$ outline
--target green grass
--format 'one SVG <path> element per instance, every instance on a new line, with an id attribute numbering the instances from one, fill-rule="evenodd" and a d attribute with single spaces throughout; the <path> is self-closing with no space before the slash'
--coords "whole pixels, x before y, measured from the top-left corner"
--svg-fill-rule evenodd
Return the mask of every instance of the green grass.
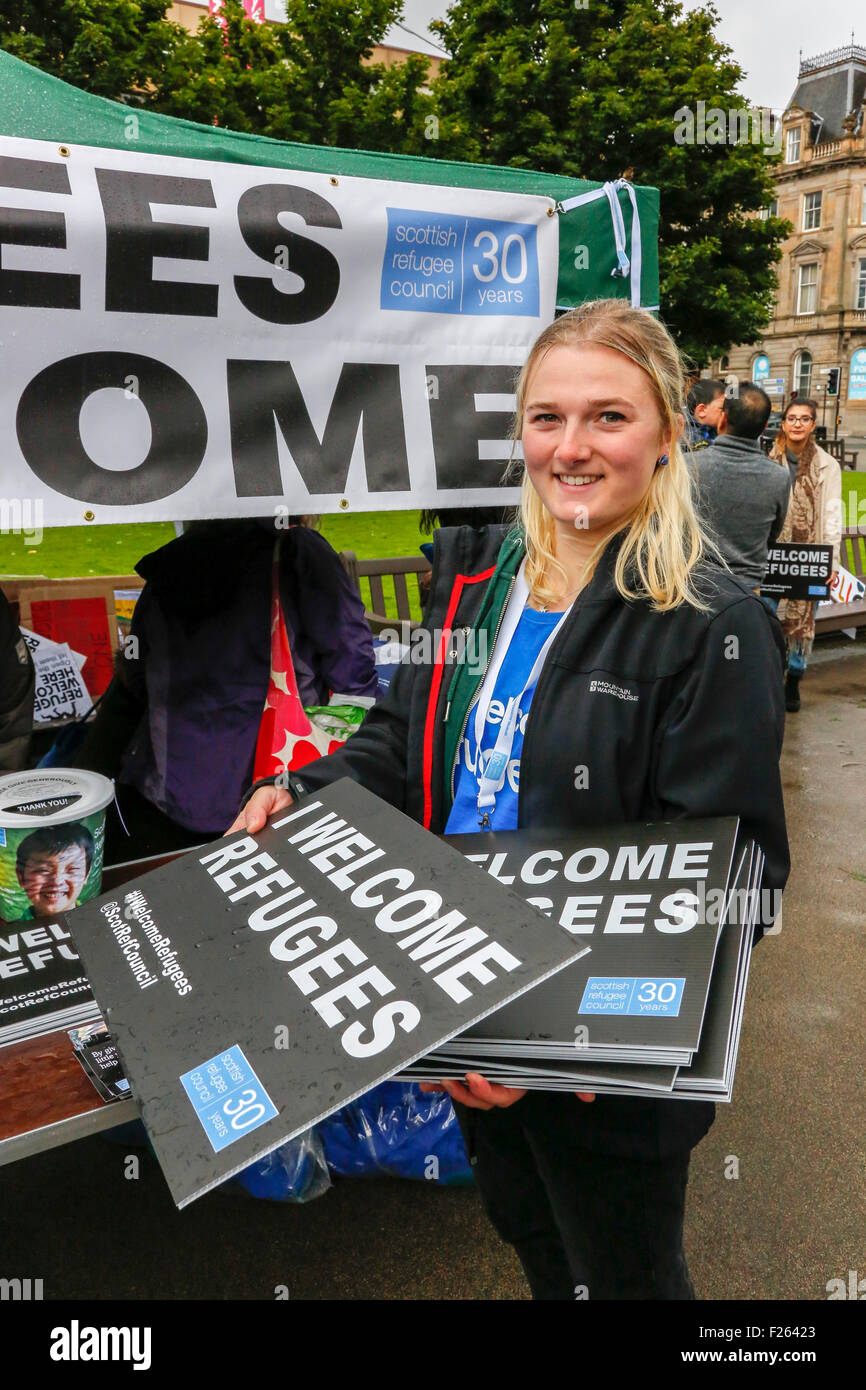
<path id="1" fill-rule="evenodd" d="M 172 523 L 46 528 L 39 544 L 20 535 L 0 534 L 0 574 L 43 575 L 50 578 L 131 573 L 139 559 L 173 539 L 175 534 Z M 322 517 L 321 531 L 336 550 L 350 549 L 363 559 L 415 554 L 423 537 L 418 529 L 419 512 L 370 512 L 351 516 L 338 515 Z"/>
<path id="2" fill-rule="evenodd" d="M 320 528 L 322 533 L 336 550 L 353 550 L 361 560 L 417 555 L 420 542 L 428 541 L 430 537 L 419 530 L 420 511 L 407 511 L 373 512 L 353 516 L 338 514 L 323 516 Z"/>
<path id="3" fill-rule="evenodd" d="M 843 527 L 853 527 L 859 525 L 866 529 L 866 473 L 845 471 L 842 476 Z"/>
<path id="4" fill-rule="evenodd" d="M 0 575 L 36 575 L 54 578 L 112 574 L 131 574 L 137 562 L 145 555 L 174 539 L 175 533 L 172 523 L 47 528 L 38 543 L 18 535 L 0 533 Z M 361 560 L 418 554 L 419 543 L 426 538 L 419 530 L 419 511 L 413 510 L 323 516 L 320 530 L 336 551 L 353 550 Z M 396 618 L 396 603 L 386 592 L 386 616 Z M 420 618 L 420 605 L 413 601 L 412 617 Z M 409 589 L 412 596 L 415 584 L 410 580 Z"/>
<path id="5" fill-rule="evenodd" d="M 352 549 L 360 559 L 370 559 L 417 555 L 419 544 L 431 538 L 419 530 L 419 511 L 366 513 L 355 516 L 331 515 L 322 518 L 321 532 L 337 551 Z M 385 616 L 397 620 L 397 606 L 390 587 L 390 581 L 384 581 Z M 408 578 L 411 617 L 416 620 L 420 619 L 421 611 L 414 579 Z M 362 580 L 362 596 L 367 607 L 372 607 L 366 581 Z"/>
<path id="6" fill-rule="evenodd" d="M 131 573 L 139 558 L 174 538 L 174 528 L 169 522 L 104 526 L 47 528 L 38 545 L 19 535 L 0 534 L 0 574 L 43 575 L 50 578 Z M 420 531 L 418 510 L 324 515 L 320 531 L 337 551 L 351 549 L 362 559 L 415 555 L 420 542 L 427 539 Z M 866 473 L 855 473 L 843 472 L 843 525 L 866 525 Z"/>
<path id="7" fill-rule="evenodd" d="M 52 578 L 131 573 L 136 562 L 146 554 L 174 538 L 174 527 L 169 523 L 46 528 L 38 545 L 20 535 L 0 534 L 0 574 L 39 575 Z"/>

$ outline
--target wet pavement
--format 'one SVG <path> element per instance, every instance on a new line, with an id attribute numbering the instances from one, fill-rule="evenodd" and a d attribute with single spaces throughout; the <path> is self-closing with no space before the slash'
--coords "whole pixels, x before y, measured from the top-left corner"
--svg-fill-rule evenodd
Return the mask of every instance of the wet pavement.
<path id="1" fill-rule="evenodd" d="M 866 765 L 866 640 L 820 646 L 802 686 L 803 710 L 789 719 L 782 764 L 793 866 L 779 933 L 762 941 L 753 958 L 734 1103 L 719 1108 L 716 1124 L 694 1154 L 686 1223 L 686 1250 L 699 1298 L 826 1300 L 828 1280 L 866 1274 L 866 873 L 864 769 Z M 0 1276 L 43 1279 L 44 1298 L 274 1299 L 277 1288 L 292 1299 L 516 1299 L 528 1296 L 518 1264 L 490 1230 L 474 1190 L 388 1180 L 340 1180 L 320 1199 L 301 1206 L 269 1203 L 221 1191 L 178 1213 L 154 1160 L 144 1155 L 133 1177 L 126 1148 L 96 1136 L 0 1169 Z"/>

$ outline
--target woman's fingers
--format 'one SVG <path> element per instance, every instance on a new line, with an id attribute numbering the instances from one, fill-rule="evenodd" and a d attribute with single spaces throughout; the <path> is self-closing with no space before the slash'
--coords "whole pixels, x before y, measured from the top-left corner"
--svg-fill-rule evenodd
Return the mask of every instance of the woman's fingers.
<path id="1" fill-rule="evenodd" d="M 240 830 L 246 830 L 250 835 L 263 829 L 269 817 L 291 805 L 293 799 L 287 789 L 274 785 L 258 788 L 224 835 L 228 835 Z"/>
<path id="2" fill-rule="evenodd" d="M 526 1094 L 525 1088 L 521 1089 L 490 1082 L 479 1073 L 466 1073 L 467 1084 L 470 1090 L 478 1099 L 500 1107 L 506 1107 L 512 1105 Z"/>
<path id="3" fill-rule="evenodd" d="M 579 1099 L 588 1103 L 595 1100 L 595 1093 L 575 1092 Z"/>
<path id="4" fill-rule="evenodd" d="M 483 1110 L 493 1109 L 492 1103 L 479 1100 L 467 1088 L 464 1084 L 458 1081 L 442 1079 L 442 1087 L 450 1096 L 452 1100 L 468 1107 Z"/>
<path id="5" fill-rule="evenodd" d="M 452 1099 L 471 1108 L 486 1110 L 497 1107 L 502 1108 L 512 1105 L 525 1094 L 525 1090 L 491 1083 L 478 1073 L 466 1073 L 466 1084 L 455 1080 L 442 1080 L 442 1088 L 448 1092 Z"/>

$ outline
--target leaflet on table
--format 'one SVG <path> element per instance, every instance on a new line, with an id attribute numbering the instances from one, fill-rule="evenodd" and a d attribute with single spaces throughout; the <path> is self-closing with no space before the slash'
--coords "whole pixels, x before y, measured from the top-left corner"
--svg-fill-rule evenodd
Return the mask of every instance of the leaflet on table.
<path id="1" fill-rule="evenodd" d="M 94 1022 L 81 1025 L 68 1031 L 76 1056 L 85 1072 L 100 1096 L 105 1102 L 128 1098 L 131 1094 L 128 1080 L 124 1076 L 116 1048 L 105 1023 L 100 1019 Z"/>
<path id="2" fill-rule="evenodd" d="M 56 642 L 23 628 L 22 635 L 32 655 L 35 669 L 34 720 L 36 724 L 51 722 L 61 718 L 82 719 L 94 706 L 81 673 L 87 657 L 71 650 L 67 644 Z"/>

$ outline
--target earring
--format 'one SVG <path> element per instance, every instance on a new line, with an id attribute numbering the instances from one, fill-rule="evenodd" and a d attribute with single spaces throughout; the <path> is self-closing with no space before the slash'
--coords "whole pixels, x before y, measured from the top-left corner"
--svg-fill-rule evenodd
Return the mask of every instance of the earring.
<path id="1" fill-rule="evenodd" d="M 667 453 L 663 453 L 657 460 L 657 467 L 662 467 L 666 466 L 669 462 L 669 457 Z"/>

